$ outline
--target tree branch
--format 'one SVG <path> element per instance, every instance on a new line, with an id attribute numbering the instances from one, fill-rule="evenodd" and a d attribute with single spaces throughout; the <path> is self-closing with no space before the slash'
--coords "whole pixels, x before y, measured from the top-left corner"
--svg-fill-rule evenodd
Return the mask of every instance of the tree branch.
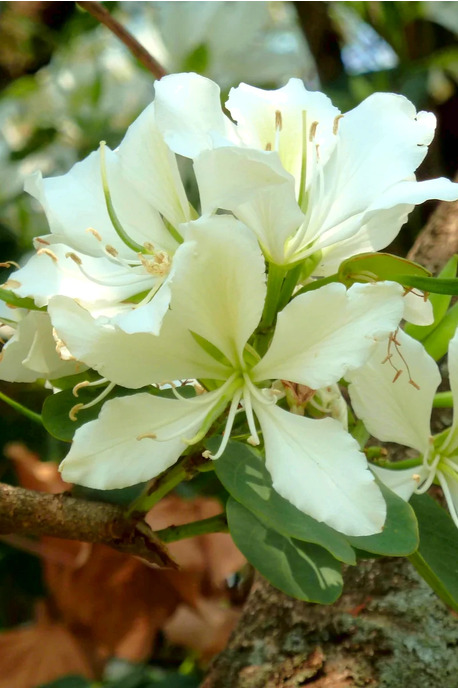
<path id="1" fill-rule="evenodd" d="M 34 536 L 49 536 L 86 542 L 105 544 L 123 553 L 127 553 L 141 558 L 151 564 L 166 567 L 177 568 L 176 563 L 169 555 L 165 546 L 144 521 L 126 517 L 122 507 L 106 503 L 94 502 L 71 497 L 65 494 L 49 494 L 11 486 L 0 482 L 0 534 L 26 534 Z"/>
<path id="2" fill-rule="evenodd" d="M 94 1 L 79 1 L 77 4 L 110 30 L 115 35 L 120 39 L 136 59 L 158 79 L 166 75 L 167 73 L 160 63 L 146 50 L 128 30 L 119 23 L 101 3 Z"/>

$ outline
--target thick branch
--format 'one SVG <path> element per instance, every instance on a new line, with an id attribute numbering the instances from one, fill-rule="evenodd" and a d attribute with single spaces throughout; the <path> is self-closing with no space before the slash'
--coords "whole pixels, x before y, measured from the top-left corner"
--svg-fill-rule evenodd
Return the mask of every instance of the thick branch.
<path id="1" fill-rule="evenodd" d="M 129 50 L 141 63 L 147 69 L 158 79 L 166 75 L 167 73 L 160 63 L 146 50 L 128 30 L 119 23 L 101 3 L 94 1 L 82 1 L 76 3 L 88 12 L 96 19 L 105 26 L 124 43 Z"/>
<path id="2" fill-rule="evenodd" d="M 176 568 L 176 564 L 169 555 L 166 548 L 145 522 L 127 518 L 122 508 L 115 505 L 74 498 L 64 494 L 53 495 L 10 486 L 0 482 L 0 534 L 26 534 L 34 536 L 50 536 L 92 543 L 102 543 L 121 552 L 137 556 L 154 565 Z"/>

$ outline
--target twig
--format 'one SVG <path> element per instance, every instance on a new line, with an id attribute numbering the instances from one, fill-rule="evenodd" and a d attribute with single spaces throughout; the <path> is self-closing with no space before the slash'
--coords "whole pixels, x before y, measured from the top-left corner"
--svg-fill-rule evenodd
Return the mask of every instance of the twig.
<path id="1" fill-rule="evenodd" d="M 92 543 L 102 543 L 121 552 L 137 556 L 154 565 L 176 568 L 176 563 L 169 555 L 165 546 L 145 522 L 126 517 L 123 508 L 111 504 L 88 501 L 71 497 L 65 494 L 54 495 L 11 486 L 0 482 L 0 534 L 27 534 L 33 536 L 50 536 Z"/>
<path id="2" fill-rule="evenodd" d="M 119 23 L 101 3 L 94 1 L 82 1 L 76 3 L 82 8 L 91 14 L 96 19 L 103 24 L 124 43 L 131 53 L 158 79 L 166 75 L 167 73 L 160 63 L 146 50 L 128 30 Z"/>

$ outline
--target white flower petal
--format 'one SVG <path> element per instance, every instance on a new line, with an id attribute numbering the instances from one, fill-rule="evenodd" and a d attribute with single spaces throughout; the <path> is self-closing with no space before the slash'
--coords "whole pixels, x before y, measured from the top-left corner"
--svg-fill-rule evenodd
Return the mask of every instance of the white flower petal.
<path id="1" fill-rule="evenodd" d="M 221 106 L 219 86 L 210 80 L 194 73 L 169 75 L 155 82 L 155 102 L 156 122 L 166 142 L 173 151 L 181 155 L 194 159 L 202 150 L 229 143 L 231 137 L 236 138 L 233 132 L 233 125 L 223 113 Z"/>
<path id="2" fill-rule="evenodd" d="M 255 237 L 247 228 L 230 216 L 216 216 L 208 219 L 204 218 L 189 225 L 188 241 L 181 245 L 174 258 L 175 271 L 172 280 L 172 311 L 185 328 L 205 338 L 222 352 L 233 365 L 237 365 L 247 341 L 257 326 L 262 314 L 266 290 L 264 261 Z"/>
<path id="3" fill-rule="evenodd" d="M 200 192 L 203 212 L 212 213 L 219 208 L 231 211 L 243 222 L 255 232 L 262 247 L 269 259 L 280 265 L 284 263 L 286 241 L 302 223 L 304 216 L 296 201 L 294 178 L 283 169 L 277 154 L 242 148 L 226 147 L 210 151 L 205 151 L 196 160 L 194 165 Z"/>
<path id="4" fill-rule="evenodd" d="M 111 381 L 129 388 L 139 388 L 145 385 L 173 380 L 192 378 L 210 378 L 224 380 L 228 377 L 228 370 L 204 351 L 174 315 L 169 314 L 162 327 L 160 336 L 144 333 L 128 334 L 105 318 L 94 319 L 89 313 L 72 300 L 62 297 L 56 297 L 50 300 L 49 311 L 52 322 L 59 336 L 73 355 Z"/>
<path id="5" fill-rule="evenodd" d="M 448 354 L 448 366 L 450 386 L 453 398 L 453 423 L 449 433 L 448 443 L 451 449 L 455 450 L 458 446 L 458 329 L 449 343 Z"/>
<path id="6" fill-rule="evenodd" d="M 325 223 L 327 227 L 338 224 L 344 219 L 369 207 L 379 196 L 393 185 L 412 176 L 414 172 L 426 155 L 427 147 L 434 135 L 435 119 L 431 113 L 417 113 L 412 103 L 402 96 L 384 93 L 377 93 L 370 96 L 341 119 L 338 131 L 339 143 L 325 168 L 324 173 L 327 185 L 332 185 L 334 193 L 332 204 L 329 209 Z"/>
<path id="7" fill-rule="evenodd" d="M 59 357 L 56 351 L 56 344 L 52 335 L 52 329 L 49 317 L 46 313 L 38 312 L 30 312 L 19 322 L 15 333 L 3 348 L 0 363 L 0 379 L 13 382 L 32 382 L 40 378 L 55 378 L 72 375 L 80 371 L 84 371 L 85 367 L 79 363 L 64 361 Z"/>
<path id="8" fill-rule="evenodd" d="M 364 454 L 360 452 L 357 442 L 344 430 L 338 421 L 331 419 L 313 420 L 287 412 L 274 405 L 261 405 L 256 401 L 255 411 L 261 425 L 266 447 L 266 465 L 272 477 L 274 489 L 299 509 L 339 531 L 355 537 L 381 532 L 386 516 L 386 507 L 381 493 L 368 467 Z"/>
<path id="9" fill-rule="evenodd" d="M 137 258 L 135 253 L 124 244 L 115 231 L 108 214 L 102 186 L 101 173 L 100 150 L 92 153 L 84 160 L 75 164 L 67 174 L 51 178 L 42 179 L 40 172 L 26 180 L 25 189 L 39 200 L 45 211 L 52 233 L 64 235 L 68 244 L 74 249 L 96 256 L 102 255 L 102 245 L 111 245 L 125 258 Z M 149 202 L 142 197 L 121 172 L 119 159 L 116 153 L 105 147 L 106 166 L 110 192 L 115 211 L 124 229 L 131 238 L 140 244 L 147 241 L 165 249 L 175 248 L 176 244 L 166 229 L 157 211 Z M 90 233 L 86 232 L 89 227 L 95 229 L 103 239 L 101 243 Z"/>
<path id="10" fill-rule="evenodd" d="M 279 378 L 300 383 L 316 389 L 335 383 L 350 369 L 361 366 L 367 358 L 377 339 L 395 330 L 403 314 L 402 288 L 394 283 L 355 285 L 347 291 L 343 285 L 334 283 L 301 295 L 292 300 L 278 316 L 277 326 L 269 350 L 253 371 L 254 381 Z"/>
<path id="11" fill-rule="evenodd" d="M 433 397 L 441 379 L 438 367 L 434 361 L 426 352 L 422 344 L 399 331 L 396 336 L 403 361 L 392 343 L 391 347 L 392 359 L 385 362 L 388 352 L 387 343 L 380 342 L 368 362 L 361 368 L 347 375 L 350 382 L 349 391 L 353 407 L 357 415 L 364 423 L 369 432 L 382 441 L 390 441 L 414 448 L 423 454 L 429 448 L 430 420 Z M 402 374 L 393 382 L 397 369 L 403 370 Z M 419 389 L 409 383 L 410 376 Z"/>
<path id="12" fill-rule="evenodd" d="M 294 176 L 298 184 L 301 178 L 303 127 L 303 111 L 306 111 L 306 147 L 310 137 L 310 131 L 314 122 L 318 123 L 315 135 L 315 143 L 319 144 L 324 160 L 335 144 L 335 138 L 332 133 L 334 120 L 341 113 L 323 93 L 307 91 L 301 79 L 293 78 L 284 86 L 275 90 L 264 90 L 242 83 L 236 88 L 231 89 L 226 106 L 237 123 L 237 131 L 245 145 L 265 150 L 268 143 L 273 150 L 277 150 L 275 144 L 278 140 L 278 152 L 284 168 Z M 277 111 L 281 115 L 281 129 L 276 136 L 279 122 Z"/>
<path id="13" fill-rule="evenodd" d="M 134 295 L 150 289 L 154 284 L 156 279 L 145 271 L 141 266 L 137 268 L 122 267 L 111 262 L 108 258 L 88 256 L 80 252 L 76 252 L 69 245 L 53 244 L 49 249 L 51 254 L 42 253 L 33 255 L 22 268 L 12 274 L 10 278 L 21 284 L 13 290 L 19 297 L 32 297 L 38 306 L 45 306 L 53 295 L 60 295 L 74 298 L 90 309 L 97 309 L 103 306 L 118 303 Z M 66 254 L 75 254 L 81 261 L 81 265 L 88 276 L 85 276 L 72 258 Z"/>
<path id="14" fill-rule="evenodd" d="M 373 473 L 392 491 L 405 501 L 408 501 L 414 492 L 419 486 L 428 476 L 428 469 L 420 465 L 412 468 L 401 470 L 383 468 L 372 464 L 370 466 Z"/>
<path id="15" fill-rule="evenodd" d="M 119 157 L 121 170 L 125 177 L 138 191 L 142 198 L 166 217 L 174 226 L 190 220 L 190 214 L 189 205 L 180 175 L 175 157 L 162 138 L 156 123 L 153 103 L 147 108 L 143 112 L 128 129 L 126 134 L 117 152 Z M 169 235 L 169 244 L 171 239 Z"/>
<path id="16" fill-rule="evenodd" d="M 76 431 L 70 451 L 60 466 L 63 478 L 68 481 L 103 490 L 125 487 L 151 479 L 175 463 L 187 445 L 185 439 L 195 435 L 218 396 L 214 392 L 205 396 L 206 404 L 202 404 L 201 398 L 184 401 L 161 398 L 144 393 L 114 399 L 105 403 L 97 420 L 85 424 Z M 144 434 L 156 435 L 156 439 L 147 437 L 137 439 Z"/>
<path id="17" fill-rule="evenodd" d="M 424 293 L 415 290 L 408 292 L 404 297 L 404 313 L 403 318 L 410 323 L 421 326 L 426 326 L 432 324 L 434 320 L 434 316 L 432 304 L 428 298 L 425 298 Z"/>

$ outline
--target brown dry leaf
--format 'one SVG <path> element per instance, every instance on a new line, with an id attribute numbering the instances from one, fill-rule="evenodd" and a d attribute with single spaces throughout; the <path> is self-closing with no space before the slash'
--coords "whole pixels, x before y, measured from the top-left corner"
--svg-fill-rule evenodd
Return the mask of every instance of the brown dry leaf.
<path id="1" fill-rule="evenodd" d="M 213 592 L 222 588 L 226 577 L 239 570 L 246 561 L 234 544 L 229 534 L 215 533 L 187 539 L 168 545 L 171 555 L 184 570 L 200 574 L 202 581 L 208 584 L 207 589 Z M 154 531 L 173 525 L 179 525 L 194 521 L 212 517 L 222 512 L 221 504 L 215 499 L 204 497 L 191 500 L 186 500 L 178 496 L 171 495 L 164 499 L 147 514 L 146 519 Z"/>
<path id="2" fill-rule="evenodd" d="M 226 646 L 228 639 L 240 616 L 240 611 L 228 607 L 219 599 L 205 599 L 201 598 L 194 609 L 181 605 L 165 625 L 163 629 L 167 637 L 171 643 L 183 646 L 199 652 L 202 661 L 207 662 L 216 654 L 220 652 Z"/>
<path id="3" fill-rule="evenodd" d="M 82 675 L 89 678 L 93 678 L 93 671 L 85 653 L 76 637 L 62 624 L 52 621 L 43 605 L 41 605 L 37 622 L 33 625 L 10 631 L 0 633 L 0 687 L 35 687 L 44 686 L 59 677 L 70 674 Z"/>
<path id="4" fill-rule="evenodd" d="M 113 655 L 133 661 L 143 660 L 151 651 L 156 634 L 181 601 L 181 595 L 167 578 L 168 571 L 149 568 L 139 560 L 117 552 L 102 545 L 92 546 L 85 562 L 78 566 L 78 558 L 81 554 L 81 544 L 67 542 L 64 549 L 74 548 L 76 566 L 72 568 L 55 562 L 45 562 L 45 577 L 52 600 L 60 615 L 73 632 L 92 640 L 99 658 L 106 659 Z"/>
<path id="5" fill-rule="evenodd" d="M 57 464 L 53 462 L 42 462 L 37 454 L 33 453 L 23 443 L 8 443 L 4 449 L 4 455 L 13 463 L 21 486 L 32 490 L 48 492 L 54 494 L 68 491 L 72 485 L 63 481 L 58 471 Z"/>

